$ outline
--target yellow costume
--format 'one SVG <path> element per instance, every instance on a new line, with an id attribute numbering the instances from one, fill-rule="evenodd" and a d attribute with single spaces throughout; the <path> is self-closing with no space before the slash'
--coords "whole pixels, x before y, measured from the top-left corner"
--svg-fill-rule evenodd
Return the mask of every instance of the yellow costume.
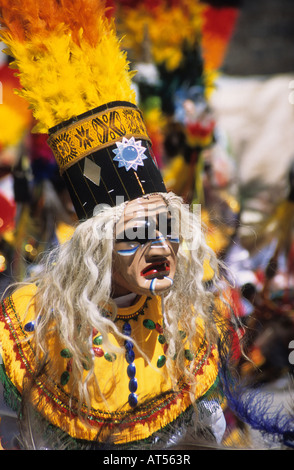
<path id="1" fill-rule="evenodd" d="M 171 385 L 165 366 L 165 354 L 167 345 L 162 334 L 162 320 L 160 299 L 156 297 L 150 298 L 143 296 L 131 307 L 119 308 L 116 322 L 119 329 L 129 324 L 132 331 L 131 337 L 141 346 L 151 362 L 150 366 L 134 346 L 134 360 L 123 356 L 110 356 L 104 346 L 99 332 L 93 332 L 93 352 L 95 356 L 95 376 L 99 379 L 100 389 L 104 395 L 106 403 L 102 398 L 94 384 L 90 386 L 91 404 L 87 417 L 83 420 L 78 417 L 75 400 L 70 404 L 69 392 L 72 386 L 70 368 L 70 353 L 65 344 L 61 344 L 56 334 L 51 335 L 49 341 L 49 356 L 54 357 L 55 367 L 59 375 L 54 379 L 46 373 L 39 377 L 33 392 L 33 400 L 38 411 L 51 423 L 64 431 L 75 439 L 91 441 L 96 440 L 99 433 L 99 441 L 111 438 L 117 444 L 132 442 L 148 438 L 153 434 L 171 423 L 191 406 L 189 387 L 179 379 L 177 391 L 171 391 Z M 34 346 L 31 338 L 35 319 L 34 301 L 30 303 L 36 290 L 36 286 L 30 285 L 17 291 L 3 302 L 0 325 L 0 337 L 2 344 L 3 367 L 2 376 L 7 386 L 8 382 L 20 397 L 23 389 L 23 381 L 30 378 L 34 369 Z M 186 349 L 186 361 L 196 358 L 193 372 L 197 379 L 195 401 L 207 393 L 216 381 L 218 372 L 216 348 L 208 346 L 203 329 L 199 323 L 197 336 L 193 350 Z M 137 382 L 138 407 L 132 413 L 128 401 L 130 377 L 127 372 L 129 363 L 134 365 Z M 114 335 L 109 335 L 113 344 L 118 344 Z M 83 404 L 82 410 L 86 415 L 86 408 Z"/>

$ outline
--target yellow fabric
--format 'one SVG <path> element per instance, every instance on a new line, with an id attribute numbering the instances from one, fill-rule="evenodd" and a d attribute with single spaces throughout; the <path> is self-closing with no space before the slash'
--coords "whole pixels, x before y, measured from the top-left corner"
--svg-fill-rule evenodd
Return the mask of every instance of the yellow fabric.
<path id="1" fill-rule="evenodd" d="M 103 440 L 110 436 L 119 444 L 148 438 L 156 431 L 170 423 L 180 415 L 191 403 L 188 387 L 179 380 L 179 391 L 172 395 L 170 381 L 167 375 L 166 366 L 157 368 L 158 357 L 164 355 L 164 345 L 158 341 L 160 329 L 147 329 L 142 322 L 147 319 L 153 321 L 159 327 L 162 323 L 160 299 L 154 297 L 148 301 L 143 314 L 132 320 L 133 316 L 145 305 L 146 298 L 142 297 L 133 307 L 119 309 L 118 328 L 122 328 L 125 320 L 129 319 L 132 329 L 131 337 L 137 341 L 151 361 L 152 368 L 134 347 L 135 355 L 136 376 L 138 383 L 138 405 L 145 403 L 143 407 L 128 414 L 131 410 L 128 404 L 129 380 L 126 370 L 128 365 L 124 356 L 116 358 L 114 362 L 107 361 L 104 356 L 95 358 L 95 374 L 107 401 L 107 405 L 101 398 L 97 389 L 92 385 L 90 389 L 91 407 L 87 420 L 81 420 L 69 408 L 69 394 L 72 383 L 71 379 L 63 387 L 58 380 L 42 376 L 38 381 L 37 386 L 34 390 L 34 401 L 37 408 L 50 422 L 77 439 L 95 440 L 99 431 L 99 440 Z M 35 286 L 31 285 L 20 289 L 11 297 L 5 300 L 0 325 L 0 338 L 3 349 L 3 359 L 7 375 L 21 394 L 23 379 L 31 375 L 34 365 L 34 353 L 31 341 L 24 341 L 33 333 L 26 333 L 24 325 L 35 317 L 33 301 L 26 313 L 26 308 L 36 290 Z M 196 356 L 195 371 L 198 381 L 195 399 L 201 397 L 214 383 L 218 374 L 217 361 L 217 353 L 215 347 L 209 350 L 204 338 L 204 332 L 199 322 L 197 336 L 193 350 Z M 54 358 L 54 364 L 58 369 L 59 378 L 66 369 L 69 360 L 61 356 L 60 351 L 67 347 L 52 336 L 49 340 L 49 352 Z M 117 345 L 117 339 L 110 335 L 111 341 Z M 116 424 L 121 424 L 117 433 L 115 428 Z M 99 347 L 106 353 L 103 344 Z"/>

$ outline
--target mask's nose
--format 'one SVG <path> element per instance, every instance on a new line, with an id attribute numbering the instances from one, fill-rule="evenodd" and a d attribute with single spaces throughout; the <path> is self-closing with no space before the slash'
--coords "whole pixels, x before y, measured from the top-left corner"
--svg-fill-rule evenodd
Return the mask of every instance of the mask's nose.
<path id="1" fill-rule="evenodd" d="M 154 256 L 159 256 L 168 255 L 170 252 L 170 248 L 164 236 L 158 231 L 156 231 L 155 236 L 155 238 L 149 242 L 149 245 L 148 254 Z"/>

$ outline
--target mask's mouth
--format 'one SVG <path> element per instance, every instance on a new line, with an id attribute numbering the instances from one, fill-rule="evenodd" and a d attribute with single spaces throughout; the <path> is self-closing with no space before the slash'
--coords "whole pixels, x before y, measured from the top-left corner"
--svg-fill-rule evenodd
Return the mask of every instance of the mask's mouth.
<path id="1" fill-rule="evenodd" d="M 163 260 L 158 260 L 152 263 L 148 264 L 148 266 L 142 270 L 140 274 L 146 279 L 161 278 L 162 278 L 169 275 L 170 271 L 170 262 L 165 259 Z"/>

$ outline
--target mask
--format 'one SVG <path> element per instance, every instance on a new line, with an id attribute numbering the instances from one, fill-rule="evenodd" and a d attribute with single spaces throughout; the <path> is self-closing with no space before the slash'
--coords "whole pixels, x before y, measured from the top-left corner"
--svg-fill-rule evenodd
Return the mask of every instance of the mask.
<path id="1" fill-rule="evenodd" d="M 170 289 L 173 283 L 177 262 L 177 253 L 179 245 L 179 239 L 175 236 L 176 232 L 175 222 L 165 202 L 160 195 L 151 195 L 146 198 L 139 198 L 128 203 L 122 216 L 115 228 L 115 237 L 112 278 L 113 282 L 113 297 L 124 295 L 130 292 L 134 292 L 140 295 L 160 295 Z"/>

